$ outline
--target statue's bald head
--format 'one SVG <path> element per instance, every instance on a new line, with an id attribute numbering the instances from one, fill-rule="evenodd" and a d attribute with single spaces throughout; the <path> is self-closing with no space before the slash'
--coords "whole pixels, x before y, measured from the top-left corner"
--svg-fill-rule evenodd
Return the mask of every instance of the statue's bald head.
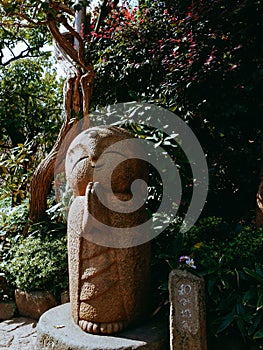
<path id="1" fill-rule="evenodd" d="M 144 162 L 136 158 L 139 151 L 138 146 L 130 147 L 123 147 L 123 144 L 118 142 L 132 138 L 131 134 L 125 130 L 118 127 L 110 126 L 102 126 L 92 128 L 81 133 L 75 138 L 69 147 L 66 157 L 66 173 L 67 181 L 73 192 L 75 197 L 80 195 L 84 195 L 88 182 L 98 181 L 94 177 L 94 169 L 99 177 L 99 182 L 103 185 L 104 180 L 111 182 L 113 192 L 126 192 L 130 190 L 130 186 L 133 181 L 138 178 L 145 178 L 147 173 Z M 109 170 L 112 164 L 118 158 L 120 164 L 116 168 L 109 180 Z"/>

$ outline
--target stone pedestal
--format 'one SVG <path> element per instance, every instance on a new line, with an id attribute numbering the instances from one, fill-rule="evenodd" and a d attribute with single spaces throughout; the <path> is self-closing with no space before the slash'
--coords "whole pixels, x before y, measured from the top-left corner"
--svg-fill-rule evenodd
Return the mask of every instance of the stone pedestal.
<path id="1" fill-rule="evenodd" d="M 170 273 L 169 280 L 170 308 L 170 350 L 174 350 L 178 349 L 183 350 L 207 350 L 206 337 L 205 308 L 204 285 L 204 280 L 192 274 L 185 270 L 174 270 Z"/>
<path id="2" fill-rule="evenodd" d="M 71 316 L 70 304 L 68 303 L 56 307 L 48 311 L 42 315 L 38 323 L 37 330 L 37 350 L 49 350 L 53 349 L 60 350 L 135 350 L 139 349 L 146 350 L 168 350 L 168 326 L 160 323 L 160 322 L 144 325 L 140 327 L 122 332 L 114 336 L 96 335 L 86 333 L 79 328 L 74 322 Z"/>

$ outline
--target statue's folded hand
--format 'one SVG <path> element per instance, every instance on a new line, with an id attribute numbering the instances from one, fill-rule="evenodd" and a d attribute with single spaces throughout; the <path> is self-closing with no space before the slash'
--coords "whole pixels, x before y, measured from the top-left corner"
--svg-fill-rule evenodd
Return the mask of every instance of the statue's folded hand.
<path id="1" fill-rule="evenodd" d="M 85 201 L 83 217 L 82 225 L 83 233 L 86 234 L 92 233 L 91 229 L 92 230 L 99 230 L 102 223 L 107 225 L 108 224 L 105 219 L 105 215 L 107 211 L 106 207 L 103 205 L 104 203 L 105 196 L 103 196 L 103 188 L 99 182 L 89 182 L 86 188 L 85 197 Z M 102 204 L 101 199 L 103 202 Z"/>

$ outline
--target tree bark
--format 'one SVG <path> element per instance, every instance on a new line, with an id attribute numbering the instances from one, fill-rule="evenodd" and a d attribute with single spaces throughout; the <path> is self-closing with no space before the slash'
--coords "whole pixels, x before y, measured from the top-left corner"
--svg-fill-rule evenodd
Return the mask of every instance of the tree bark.
<path id="1" fill-rule="evenodd" d="M 30 189 L 30 196 L 29 203 L 30 201 L 29 217 L 30 221 L 35 222 L 40 221 L 45 216 L 45 212 L 47 208 L 47 198 L 52 180 L 54 175 L 54 170 L 56 159 L 57 154 L 62 143 L 67 133 L 70 129 L 72 125 L 70 124 L 71 114 L 70 106 L 68 101 L 72 102 L 73 89 L 76 81 L 76 77 L 72 78 L 72 77 L 66 81 L 64 88 L 64 121 L 54 146 L 51 151 L 48 155 L 44 160 L 40 162 L 33 175 L 31 184 Z"/>
<path id="2" fill-rule="evenodd" d="M 50 30 L 56 41 L 56 47 L 59 58 L 58 59 L 64 63 L 64 68 L 70 76 L 64 86 L 64 100 L 63 117 L 64 121 L 54 146 L 48 155 L 38 166 L 34 172 L 30 188 L 29 205 L 29 221 L 32 223 L 40 221 L 45 218 L 47 206 L 47 198 L 54 175 L 54 172 L 57 156 L 62 147 L 65 155 L 69 144 L 76 135 L 72 133 L 67 141 L 67 145 L 63 144 L 65 137 L 72 128 L 78 121 L 79 116 L 83 116 L 82 130 L 89 128 L 89 117 L 88 113 L 94 82 L 94 74 L 92 66 L 84 66 L 83 56 L 77 55 L 76 51 L 72 51 L 73 48 L 71 43 L 65 39 L 65 36 L 58 31 L 55 25 L 55 22 L 51 22 Z M 80 67 L 76 68 L 74 64 L 76 60 Z M 81 50 L 83 49 L 80 44 Z"/>
<path id="3" fill-rule="evenodd" d="M 64 161 L 67 149 L 70 143 L 79 131 L 89 128 L 89 109 L 94 83 L 94 71 L 93 66 L 86 66 L 84 48 L 84 36 L 80 29 L 84 30 L 86 21 L 85 14 L 85 7 L 78 12 L 68 8 L 58 2 L 51 3 L 54 10 L 65 12 L 71 15 L 75 15 L 76 25 L 76 30 L 68 24 L 66 17 L 62 14 L 55 16 L 51 11 L 47 15 L 47 26 L 54 40 L 55 48 L 57 55 L 57 60 L 61 63 L 66 73 L 69 77 L 64 87 L 64 108 L 63 115 L 64 121 L 55 144 L 48 156 L 39 164 L 33 175 L 30 190 L 30 194 L 29 223 L 41 221 L 45 216 L 47 207 L 47 198 L 54 175 L 55 166 L 56 164 L 56 173 L 59 167 L 59 172 L 64 172 Z M 103 13 L 101 13 L 96 24 L 96 30 L 98 30 L 102 21 Z M 61 24 L 68 30 L 68 33 L 60 33 L 58 25 Z M 69 132 L 77 122 L 79 127 L 69 134 Z M 110 11 L 106 5 L 105 0 L 101 9 Z M 58 152 L 61 164 L 56 163 Z M 82 123 L 78 123 L 79 117 L 83 118 Z M 114 0 L 114 7 L 119 1 Z M 63 142 L 66 136 L 67 134 L 67 141 Z"/>

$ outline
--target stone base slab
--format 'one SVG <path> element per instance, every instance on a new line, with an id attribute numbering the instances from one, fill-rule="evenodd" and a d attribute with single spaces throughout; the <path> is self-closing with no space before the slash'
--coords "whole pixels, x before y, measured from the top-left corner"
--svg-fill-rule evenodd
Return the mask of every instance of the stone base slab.
<path id="1" fill-rule="evenodd" d="M 37 350 L 49 350 L 53 349 L 60 350 L 135 350 L 139 349 L 144 350 L 168 350 L 168 338 L 169 334 L 168 329 L 168 325 L 160 322 L 151 323 L 129 330 L 120 333 L 114 336 L 94 335 L 86 333 L 79 328 L 74 322 L 71 316 L 70 302 L 51 309 L 42 315 L 38 323 L 37 330 Z"/>
<path id="2" fill-rule="evenodd" d="M 35 350 L 36 338 L 37 338 L 36 331 L 36 320 L 31 319 L 22 317 L 17 318 L 13 318 L 2 322 L 0 322 L 0 350 Z"/>

